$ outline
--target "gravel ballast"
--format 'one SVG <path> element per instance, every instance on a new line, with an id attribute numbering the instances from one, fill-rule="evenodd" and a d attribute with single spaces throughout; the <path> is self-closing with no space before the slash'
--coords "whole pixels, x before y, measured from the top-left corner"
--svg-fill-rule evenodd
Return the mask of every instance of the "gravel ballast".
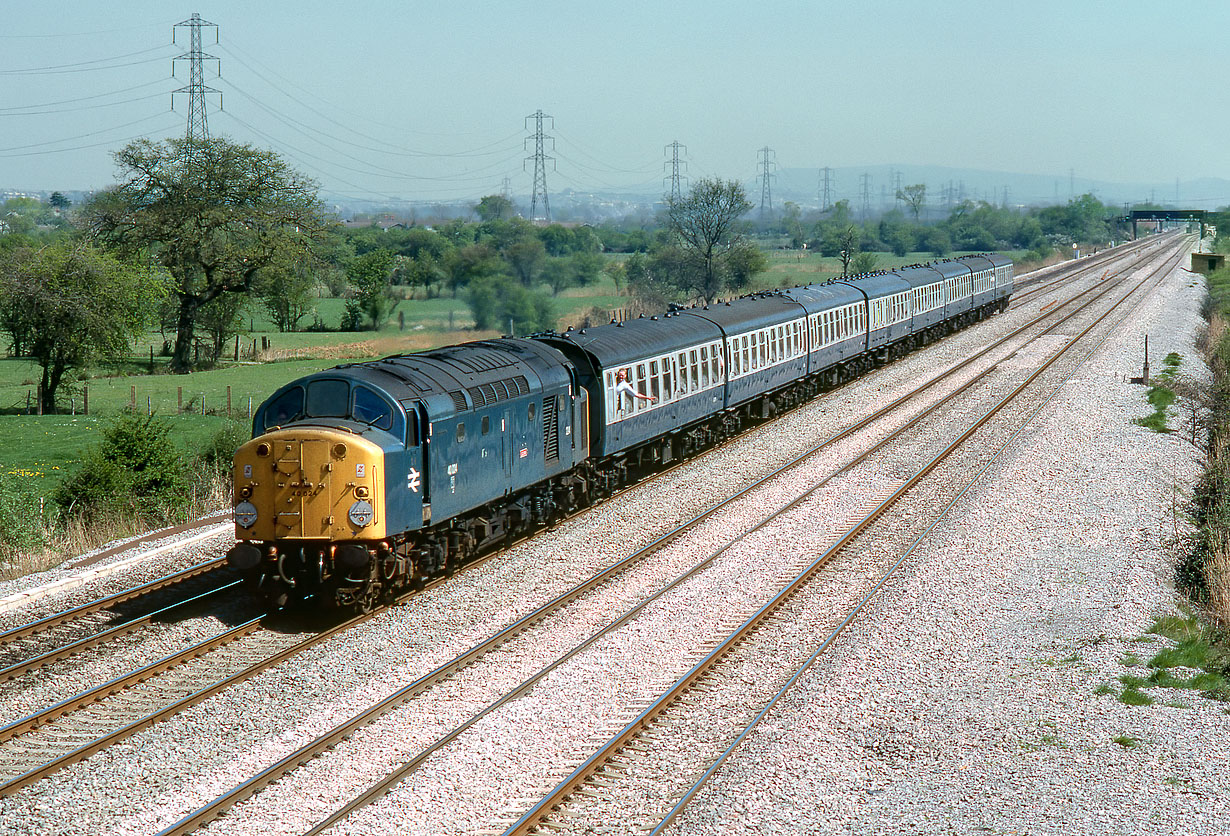
<path id="1" fill-rule="evenodd" d="M 775 833 L 1224 833 L 1230 831 L 1230 759 L 1223 746 L 1230 728 L 1226 705 L 1187 691 L 1151 689 L 1152 706 L 1128 706 L 1117 701 L 1121 674 L 1142 672 L 1123 665 L 1124 656 L 1147 658 L 1168 643 L 1156 637 L 1139 641 L 1157 617 L 1178 612 L 1172 581 L 1173 540 L 1183 530 L 1180 504 L 1197 471 L 1198 452 L 1178 434 L 1159 435 L 1131 423 L 1149 412 L 1142 387 L 1123 384 L 1123 375 L 1140 373 L 1142 335 L 1148 332 L 1153 363 L 1171 351 L 1183 355 L 1185 373 L 1201 368 L 1193 342 L 1203 288 L 1177 270 L 1069 383 L 1008 455 L 933 534 L 907 569 L 767 718 L 681 816 L 673 831 L 682 834 Z"/>
<path id="2" fill-rule="evenodd" d="M 735 756 L 683 817 L 679 832 L 878 832 L 999 829 L 1121 832 L 1097 816 L 1136 786 L 1119 782 L 1117 767 L 1139 782 L 1151 762 L 1225 772 L 1225 763 L 1182 749 L 1187 717 L 1228 717 L 1192 694 L 1160 694 L 1158 702 L 1184 700 L 1193 708 L 1127 707 L 1094 689 L 1116 683 L 1125 652 L 1148 657 L 1153 646 L 1134 643 L 1156 615 L 1173 609 L 1163 534 L 1173 534 L 1171 491 L 1194 475 L 1194 449 L 1174 436 L 1155 435 L 1129 421 L 1148 412 L 1143 389 L 1121 383 L 1123 373 L 1138 374 L 1140 328 L 1148 327 L 1155 357 L 1179 350 L 1190 373 L 1197 365 L 1190 339 L 1200 294 L 1178 273 L 1139 310 L 1138 326 L 1124 328 L 1069 385 L 876 602 Z M 0 832 L 152 833 L 361 706 L 371 703 L 699 510 L 886 401 L 1031 316 L 1023 310 L 1006 314 L 889 366 L 659 480 L 617 498 L 386 613 L 325 647 L 246 683 L 0 804 Z M 380 723 L 209 829 L 209 833 L 300 832 L 288 811 L 303 807 L 309 822 L 337 804 L 341 774 L 361 786 L 422 744 L 434 723 Z M 411 832 L 423 811 L 401 808 L 405 790 L 333 832 Z M 498 682 L 463 678 L 442 690 L 440 721 Z M 1192 788 L 1224 793 L 1224 782 L 1168 772 L 1156 782 L 1181 800 Z M 1178 715 L 1175 733 L 1160 741 L 1128 722 L 1160 711 Z M 493 752 L 477 749 L 434 771 L 463 783 Z M 579 714 L 555 725 L 556 737 L 584 738 L 582 725 L 615 719 Z M 527 729 L 549 707 L 530 700 L 510 713 Z M 408 791 L 428 804 L 449 795 L 422 784 Z M 1049 812 L 1037 799 L 1052 786 L 1065 800 Z M 1081 785 L 1060 768 L 1066 759 L 1089 773 Z M 580 619 L 551 635 L 552 643 L 580 630 Z M 483 815 L 451 820 L 462 829 L 482 825 Z M 1227 727 L 1202 729 L 1208 750 Z M 1002 796 L 1011 814 L 1002 824 L 993 813 Z M 1139 830 L 1150 820 L 1133 809 L 1127 819 Z M 611 646 L 612 665 L 636 650 Z M 594 599 L 594 619 L 615 602 Z M 512 779 L 508 798 L 530 795 Z M 453 830 L 443 807 L 433 824 Z M 645 683 L 662 676 L 645 664 Z M 1138 738 L 1132 749 L 1112 740 Z M 1119 719 L 1112 731 L 1100 714 Z"/>

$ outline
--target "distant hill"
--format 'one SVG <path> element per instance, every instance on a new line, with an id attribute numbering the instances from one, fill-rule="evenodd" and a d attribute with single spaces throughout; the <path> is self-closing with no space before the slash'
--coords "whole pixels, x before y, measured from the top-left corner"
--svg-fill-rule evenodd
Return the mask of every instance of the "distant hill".
<path id="1" fill-rule="evenodd" d="M 1007 203 L 1014 205 L 1040 205 L 1066 201 L 1074 194 L 1091 193 L 1105 203 L 1113 205 L 1151 201 L 1164 205 L 1198 209 L 1215 209 L 1230 204 L 1230 180 L 1206 178 L 1178 183 L 1178 200 L 1175 183 L 1119 182 L 1052 176 L 930 166 L 879 166 L 833 168 L 830 172 L 830 187 L 836 199 L 847 199 L 856 210 L 862 204 L 861 174 L 870 174 L 870 203 L 873 211 L 879 211 L 883 203 L 891 204 L 895 192 L 893 175 L 899 171 L 902 185 L 926 183 L 928 206 L 943 206 L 950 192 L 955 202 L 962 198 L 1003 204 L 1007 188 Z M 774 205 L 789 199 L 809 207 L 817 204 L 821 177 L 819 169 L 784 168 L 777 171 L 777 178 L 772 184 Z M 759 180 L 747 180 L 749 196 L 758 204 L 760 196 Z"/>

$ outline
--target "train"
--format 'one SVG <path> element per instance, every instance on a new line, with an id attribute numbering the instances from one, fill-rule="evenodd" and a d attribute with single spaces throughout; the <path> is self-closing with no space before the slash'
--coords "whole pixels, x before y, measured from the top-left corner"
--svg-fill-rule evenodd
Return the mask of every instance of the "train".
<path id="1" fill-rule="evenodd" d="M 233 479 L 236 542 L 226 558 L 277 608 L 302 602 L 366 612 L 454 572 L 476 556 L 560 520 L 665 465 L 695 454 L 867 371 L 1007 308 L 1013 288 L 1013 262 L 990 252 L 749 295 L 591 327 L 473 342 L 339 366 L 288 382 L 256 409 L 252 435 L 235 453 Z"/>

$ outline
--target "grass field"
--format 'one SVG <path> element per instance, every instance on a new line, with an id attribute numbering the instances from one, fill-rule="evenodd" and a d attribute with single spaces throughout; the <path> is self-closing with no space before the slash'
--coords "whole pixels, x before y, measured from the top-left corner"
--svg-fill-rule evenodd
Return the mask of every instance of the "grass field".
<path id="1" fill-rule="evenodd" d="M 465 300 L 445 297 L 401 301 L 386 326 L 375 332 L 277 332 L 263 314 L 254 308 L 241 343 L 246 351 L 253 339 L 267 338 L 271 346 L 262 363 L 225 361 L 217 369 L 184 375 L 167 374 L 167 358 L 160 356 L 164 335 L 152 333 L 139 343 L 131 361 L 121 366 L 94 370 L 89 378 L 63 390 L 62 408 L 82 410 L 82 384 L 88 386 L 90 416 L 39 416 L 24 414 L 34 400 L 40 372 L 36 365 L 24 359 L 0 358 L 0 471 L 37 481 L 39 485 L 54 483 L 81 458 L 85 448 L 96 438 L 100 421 L 131 406 L 165 417 L 173 423 L 173 436 L 187 451 L 199 449 L 229 420 L 247 421 L 251 411 L 281 385 L 303 375 L 350 360 L 385 356 L 500 335 L 497 331 L 477 332 Z M 797 251 L 768 250 L 769 270 L 757 277 L 752 291 L 820 282 L 840 275 L 840 260 Z M 610 311 L 625 307 L 629 298 L 620 294 L 608 278 L 596 285 L 566 290 L 553 299 L 559 329 L 579 324 L 591 310 Z M 336 327 L 345 308 L 343 299 L 318 299 L 315 313 L 326 327 Z M 900 259 L 889 253 L 878 253 L 877 270 L 931 260 L 929 253 L 912 253 Z M 399 327 L 398 312 L 404 314 L 404 327 Z M 309 315 L 302 324 L 310 324 L 314 317 Z M 231 411 L 227 418 L 228 388 Z M 155 352 L 151 373 L 150 351 Z"/>

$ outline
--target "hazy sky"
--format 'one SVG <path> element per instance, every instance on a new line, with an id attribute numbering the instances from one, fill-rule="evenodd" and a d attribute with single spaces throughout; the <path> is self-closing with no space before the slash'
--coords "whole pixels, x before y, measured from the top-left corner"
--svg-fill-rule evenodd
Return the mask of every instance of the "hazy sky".
<path id="1" fill-rule="evenodd" d="M 506 176 L 515 194 L 530 192 L 526 117 L 540 109 L 553 117 L 555 169 L 548 172 L 549 189 L 661 191 L 667 142 L 684 143 L 689 175 L 749 179 L 757 173 L 757 149 L 771 147 L 781 168 L 938 165 L 1078 178 L 1165 183 L 1207 176 L 1230 178 L 1230 109 L 1225 104 L 1225 39 L 1230 30 L 1230 2 L 1041 0 L 1022 3 L 914 0 L 602 2 L 375 2 L 300 3 L 222 0 L 176 8 L 164 2 L 5 2 L 0 27 L 0 189 L 91 189 L 114 182 L 111 153 L 135 136 L 165 137 L 184 133 L 189 97 L 170 92 L 189 83 L 188 62 L 170 60 L 189 49 L 186 27 L 171 44 L 172 26 L 196 12 L 220 28 L 204 30 L 204 50 L 221 61 L 206 63 L 206 84 L 222 92 L 207 99 L 209 132 L 275 149 L 332 193 L 368 198 L 469 199 L 499 191 Z"/>

